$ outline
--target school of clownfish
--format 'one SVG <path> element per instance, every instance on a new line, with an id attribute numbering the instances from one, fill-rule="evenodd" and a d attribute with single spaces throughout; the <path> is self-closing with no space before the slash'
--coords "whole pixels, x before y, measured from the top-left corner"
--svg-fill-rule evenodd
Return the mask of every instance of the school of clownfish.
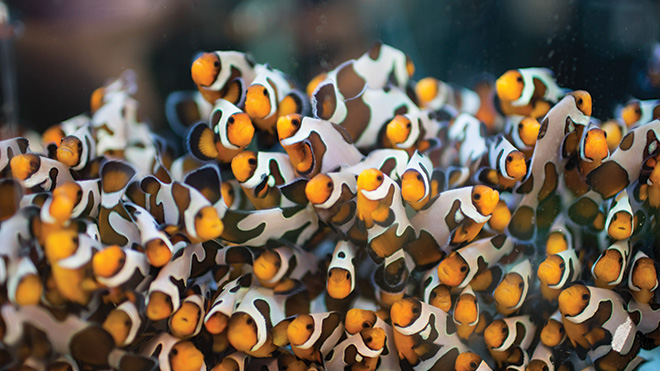
<path id="1" fill-rule="evenodd" d="M 523 68 L 506 72 L 494 82 L 482 81 L 471 90 L 428 77 L 413 83 L 414 63 L 401 51 L 380 43 L 362 55 L 312 79 L 303 91 L 287 75 L 240 52 L 221 51 L 199 54 L 190 70 L 198 91 L 171 93 L 166 108 L 172 129 L 184 139 L 188 151 L 177 159 L 172 144 L 153 134 L 138 115 L 135 78 L 129 71 L 93 92 L 90 111 L 49 128 L 40 136 L 0 141 L 0 236 L 0 280 L 3 290 L 0 311 L 0 363 L 7 368 L 46 369 L 277 370 L 492 370 L 632 370 L 644 362 L 639 352 L 660 346 L 660 306 L 655 296 L 658 280 L 654 261 L 660 202 L 660 101 L 632 101 L 603 123 L 593 118 L 590 93 L 559 88 L 549 69 Z"/>

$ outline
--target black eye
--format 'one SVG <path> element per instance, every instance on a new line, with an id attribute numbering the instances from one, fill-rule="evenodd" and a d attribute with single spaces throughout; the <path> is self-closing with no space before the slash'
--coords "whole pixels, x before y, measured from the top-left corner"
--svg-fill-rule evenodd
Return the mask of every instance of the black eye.
<path id="1" fill-rule="evenodd" d="M 501 331 L 503 334 L 508 333 L 508 329 L 509 328 L 503 327 Z"/>
<path id="2" fill-rule="evenodd" d="M 168 296 L 166 296 L 165 299 L 166 303 L 171 303 L 171 298 Z"/>
<path id="3" fill-rule="evenodd" d="M 587 294 L 583 294 L 582 296 L 582 300 L 587 301 L 589 300 L 589 295 Z"/>
<path id="4" fill-rule="evenodd" d="M 565 328 L 561 327 L 559 328 L 559 332 L 563 334 L 564 333 L 564 329 Z"/>
<path id="5" fill-rule="evenodd" d="M 351 276 L 350 272 L 346 272 L 346 279 L 349 280 L 351 279 Z"/>
<path id="6" fill-rule="evenodd" d="M 523 124 L 521 123 L 518 124 L 518 129 L 521 130 L 523 129 Z"/>
<path id="7" fill-rule="evenodd" d="M 248 325 L 252 325 L 253 323 L 253 319 L 250 317 L 249 316 L 246 322 Z"/>
<path id="8" fill-rule="evenodd" d="M 613 218 L 611 219 L 614 221 L 618 220 L 617 219 L 617 214 L 614 214 Z"/>
<path id="9" fill-rule="evenodd" d="M 263 94 L 264 96 L 268 96 L 268 92 L 266 88 L 263 89 Z"/>
<path id="10" fill-rule="evenodd" d="M 363 322 L 362 324 L 362 328 L 369 328 L 369 324 L 367 322 Z"/>
<path id="11" fill-rule="evenodd" d="M 384 178 L 380 175 L 379 175 L 376 177 L 377 181 L 381 182 L 383 179 Z"/>
<path id="12" fill-rule="evenodd" d="M 413 314 L 419 314 L 420 312 L 420 308 L 418 307 L 414 307 L 412 310 Z"/>
<path id="13" fill-rule="evenodd" d="M 639 115 L 641 114 L 641 110 L 640 108 L 636 108 L 635 111 L 635 113 Z"/>
<path id="14" fill-rule="evenodd" d="M 462 267 L 461 265 L 460 271 L 463 273 L 467 272 L 468 268 L 467 266 L 463 265 Z"/>
<path id="15" fill-rule="evenodd" d="M 432 299 L 436 297 L 437 295 L 438 294 L 434 291 L 432 291 L 430 295 L 431 300 Z"/>
<path id="16" fill-rule="evenodd" d="M 125 263 L 126 259 L 122 257 L 122 259 L 121 257 L 118 261 L 118 263 L 123 265 Z"/>
<path id="17" fill-rule="evenodd" d="M 559 266 L 562 271 L 565 267 L 565 263 L 563 261 L 562 264 L 561 262 Z"/>
<path id="18" fill-rule="evenodd" d="M 579 106 L 583 104 L 583 100 L 581 97 L 577 99 L 577 105 Z"/>
<path id="19" fill-rule="evenodd" d="M 518 286 L 520 289 L 523 289 L 524 283 L 522 282 L 520 282 Z"/>
<path id="20" fill-rule="evenodd" d="M 249 158 L 248 161 L 249 164 L 255 166 L 257 164 L 257 160 L 254 158 Z"/>
<path id="21" fill-rule="evenodd" d="M 130 327 L 131 323 L 131 322 L 127 320 L 126 319 L 125 324 L 126 327 Z"/>
<path id="22" fill-rule="evenodd" d="M 213 65 L 215 69 L 216 68 L 219 68 L 220 66 L 220 62 L 218 61 L 214 61 Z"/>
<path id="23" fill-rule="evenodd" d="M 473 199 L 477 201 L 480 200 L 481 196 L 480 193 L 477 193 L 473 195 Z"/>
<path id="24" fill-rule="evenodd" d="M 233 116 L 230 116 L 228 120 L 229 125 L 230 124 L 233 124 L 234 122 L 235 121 Z"/>
<path id="25" fill-rule="evenodd" d="M 313 324 L 308 324 L 307 326 L 306 324 L 306 329 L 308 330 L 312 330 L 313 328 Z"/>
<path id="26" fill-rule="evenodd" d="M 477 367 L 477 366 L 476 362 L 470 362 L 470 365 L 469 365 L 471 369 L 476 369 Z"/>
<path id="27" fill-rule="evenodd" d="M 172 348 L 170 352 L 170 355 L 173 357 L 177 356 L 178 352 L 179 351 L 175 348 Z"/>
<path id="28" fill-rule="evenodd" d="M 421 174 L 418 173 L 416 177 L 418 179 L 416 180 L 422 181 L 422 177 Z"/>
<path id="29" fill-rule="evenodd" d="M 331 181 L 330 180 L 327 184 L 328 189 L 329 188 L 332 188 L 333 185 Z"/>
<path id="30" fill-rule="evenodd" d="M 292 125 L 297 126 L 301 125 L 300 124 L 300 120 L 298 119 L 294 119 L 291 121 Z"/>
<path id="31" fill-rule="evenodd" d="M 511 162 L 513 159 L 514 158 L 510 155 L 508 156 L 507 156 L 506 160 L 507 162 Z"/>
<path id="32" fill-rule="evenodd" d="M 517 77 L 516 81 L 520 83 L 524 82 L 523 81 L 523 79 L 520 75 L 519 77 Z"/>
<path id="33" fill-rule="evenodd" d="M 406 125 L 406 128 L 409 129 L 411 128 L 411 124 L 409 121 Z"/>
<path id="34" fill-rule="evenodd" d="M 623 260 L 621 256 L 618 261 L 620 265 L 621 264 L 623 263 Z"/>

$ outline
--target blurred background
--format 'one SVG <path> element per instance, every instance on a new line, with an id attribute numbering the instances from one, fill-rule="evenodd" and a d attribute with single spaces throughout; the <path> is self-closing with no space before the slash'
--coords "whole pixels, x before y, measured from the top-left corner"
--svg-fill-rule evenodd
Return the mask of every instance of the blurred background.
<path id="1" fill-rule="evenodd" d="M 158 131 L 166 129 L 163 104 L 167 95 L 173 90 L 194 90 L 189 70 L 192 59 L 200 51 L 234 49 L 251 53 L 259 63 L 265 62 L 292 75 L 302 84 L 323 70 L 329 70 L 345 60 L 358 57 L 378 39 L 403 50 L 411 56 L 416 66 L 415 80 L 430 76 L 469 87 L 474 79 L 485 73 L 497 77 L 510 68 L 544 66 L 553 70 L 561 87 L 589 90 L 594 100 L 594 116 L 605 119 L 611 117 L 616 103 L 623 103 L 631 97 L 642 99 L 660 98 L 660 90 L 651 84 L 647 73 L 654 44 L 660 40 L 660 2 L 651 0 L 500 0 L 385 1 L 375 0 L 254 0 L 242 1 L 220 0 L 16 0 L 7 2 L 12 23 L 20 25 L 14 37 L 3 37 L 2 48 L 11 48 L 10 58 L 0 60 L 6 66 L 14 65 L 20 123 L 38 130 L 88 110 L 90 93 L 111 77 L 117 76 L 125 69 L 135 69 L 139 78 L 138 99 L 144 114 Z"/>

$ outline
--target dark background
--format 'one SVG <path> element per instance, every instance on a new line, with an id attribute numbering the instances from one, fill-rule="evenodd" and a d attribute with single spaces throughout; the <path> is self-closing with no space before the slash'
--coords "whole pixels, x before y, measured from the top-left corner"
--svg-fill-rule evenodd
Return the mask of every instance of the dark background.
<path id="1" fill-rule="evenodd" d="M 127 68 L 135 69 L 139 77 L 138 101 L 156 130 L 167 129 L 162 104 L 170 91 L 194 89 L 188 68 L 196 52 L 220 49 L 233 49 L 250 52 L 260 64 L 266 62 L 292 75 L 304 84 L 316 73 L 333 67 L 345 60 L 360 56 L 378 39 L 401 49 L 411 56 L 416 66 L 415 79 L 430 76 L 467 86 L 480 74 L 487 73 L 497 77 L 510 68 L 544 66 L 553 69 L 561 86 L 590 91 L 594 101 L 594 116 L 604 119 L 612 117 L 615 104 L 624 102 L 633 96 L 643 99 L 660 98 L 660 91 L 644 88 L 645 68 L 654 43 L 660 41 L 660 2 L 648 0 L 512 0 L 496 1 L 474 0 L 414 1 L 349 0 L 327 1 L 277 0 L 225 1 L 189 0 L 20 0 L 8 2 L 13 22 L 20 22 L 22 31 L 12 42 L 21 123 L 39 130 L 89 109 L 89 96 L 94 89 Z"/>

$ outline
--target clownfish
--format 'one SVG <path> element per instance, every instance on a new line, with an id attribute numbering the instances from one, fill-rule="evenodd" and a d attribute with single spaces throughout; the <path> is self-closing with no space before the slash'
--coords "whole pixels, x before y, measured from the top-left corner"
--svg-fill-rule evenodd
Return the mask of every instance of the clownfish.
<path id="1" fill-rule="evenodd" d="M 138 332 L 141 328 L 143 323 L 140 311 L 141 307 L 134 302 L 129 300 L 126 300 L 108 313 L 107 317 L 103 321 L 102 326 L 107 332 L 111 334 L 117 347 L 125 347 L 131 344 L 136 339 Z"/>
<path id="2" fill-rule="evenodd" d="M 55 125 L 49 126 L 43 133 L 41 137 L 42 147 L 44 149 L 48 148 L 52 145 L 58 146 L 64 137 L 71 134 L 86 124 L 90 123 L 90 117 L 85 114 L 79 114 L 79 115 L 69 118 Z M 20 138 L 10 139 L 11 140 L 19 139 Z"/>
<path id="3" fill-rule="evenodd" d="M 620 369 L 635 369 L 643 360 L 638 354 L 640 347 L 640 342 L 636 335 L 637 329 L 630 316 L 625 310 L 622 299 L 612 290 L 590 287 L 577 283 L 561 291 L 558 299 L 559 309 L 562 314 L 563 324 L 568 338 L 576 349 L 579 355 L 586 352 L 596 368 L 601 370 L 606 365 L 610 365 Z"/>
<path id="4" fill-rule="evenodd" d="M 38 236 L 39 243 L 43 244 L 48 235 L 54 231 L 66 228 L 71 228 L 71 220 L 74 209 L 81 196 L 81 191 L 76 182 L 67 182 L 54 189 L 50 197 L 47 198 L 41 208 L 40 215 L 41 227 Z"/>
<path id="5" fill-rule="evenodd" d="M 624 188 L 612 201 L 605 222 L 605 229 L 607 232 L 607 236 L 614 241 L 620 241 L 630 238 L 640 227 L 638 217 L 634 214 L 628 193 Z"/>
<path id="6" fill-rule="evenodd" d="M 93 136 L 93 129 L 91 124 L 87 123 L 71 134 L 62 138 L 57 149 L 56 155 L 57 160 L 68 166 L 72 169 L 78 171 L 83 170 L 96 156 L 96 142 Z"/>
<path id="7" fill-rule="evenodd" d="M 499 135 L 493 140 L 488 141 L 488 148 L 487 167 L 481 170 L 477 173 L 476 178 L 487 184 L 506 189 L 510 189 L 526 175 L 527 170 L 526 159 L 524 153 L 515 148 L 503 135 Z"/>
<path id="8" fill-rule="evenodd" d="M 511 366 L 523 367 L 527 364 L 528 360 L 527 350 L 533 341 L 536 327 L 527 314 L 522 316 L 508 317 L 491 322 L 484 331 L 484 341 L 489 352 L 498 367 Z"/>
<path id="9" fill-rule="evenodd" d="M 123 249 L 116 245 L 111 245 L 93 255 L 92 262 L 92 271 L 97 282 L 103 287 L 107 287 L 119 295 L 123 293 L 139 293 L 144 291 L 148 286 L 152 278 L 150 270 L 150 266 L 144 253 L 135 250 Z"/>
<path id="10" fill-rule="evenodd" d="M 47 236 L 44 242 L 44 251 L 47 259 L 51 266 L 51 272 L 57 291 L 67 300 L 86 306 L 90 299 L 91 294 L 97 287 L 89 273 L 88 268 L 92 258 L 92 249 L 98 245 L 98 242 L 72 229 L 63 229 L 51 233 Z"/>
<path id="11" fill-rule="evenodd" d="M 174 312 L 179 309 L 181 302 L 181 296 L 185 289 L 192 272 L 192 262 L 194 258 L 199 262 L 206 261 L 208 255 L 201 244 L 193 244 L 187 245 L 182 241 L 175 244 L 175 250 L 177 250 L 177 254 L 173 256 L 171 261 L 160 269 L 157 276 L 150 283 L 147 291 L 145 303 L 146 307 L 145 311 L 147 318 L 153 321 L 159 321 L 167 318 Z M 176 246 L 180 244 L 185 246 Z"/>
<path id="12" fill-rule="evenodd" d="M 239 107 L 245 99 L 245 87 L 253 82 L 256 75 L 256 64 L 249 54 L 233 51 L 215 51 L 200 54 L 193 62 L 191 68 L 191 73 L 192 79 L 201 94 L 209 103 L 214 104 L 216 100 L 221 98 L 231 102 Z"/>
<path id="13" fill-rule="evenodd" d="M 453 320 L 457 327 L 457 335 L 462 339 L 467 340 L 471 334 L 475 331 L 480 318 L 479 304 L 476 296 L 471 288 L 468 284 L 461 292 L 455 304 L 453 315 Z"/>
<path id="14" fill-rule="evenodd" d="M 424 209 L 419 211 L 410 221 L 416 232 L 418 239 L 427 241 L 436 245 L 446 253 L 449 253 L 449 244 L 459 244 L 465 242 L 469 242 L 474 239 L 488 220 L 499 200 L 499 192 L 482 185 L 447 190 L 441 193 Z"/>
<path id="15" fill-rule="evenodd" d="M 252 286 L 252 274 L 247 274 L 239 277 L 234 280 L 229 282 L 221 289 L 211 305 L 204 318 L 204 327 L 210 334 L 215 335 L 223 333 L 227 326 L 230 317 L 235 307 L 243 298 L 248 291 Z"/>
<path id="16" fill-rule="evenodd" d="M 450 289 L 447 285 L 442 284 L 438 276 L 438 270 L 434 268 L 427 271 L 423 277 L 421 286 L 422 292 L 421 298 L 424 302 L 442 310 L 447 314 L 451 310 L 452 302 Z"/>
<path id="17" fill-rule="evenodd" d="M 561 290 L 574 281 L 582 274 L 582 265 L 574 249 L 566 249 L 556 253 L 549 254 L 543 262 L 538 266 L 537 274 L 540 284 L 540 289 L 544 298 L 551 301 L 556 300 Z"/>
<path id="18" fill-rule="evenodd" d="M 509 70 L 497 79 L 496 84 L 496 92 L 500 102 L 502 111 L 507 115 L 515 114 L 520 115 L 527 115 L 535 117 L 541 117 L 547 113 L 550 108 L 550 105 L 556 103 L 565 94 L 565 90 L 558 86 L 552 72 L 546 68 L 523 68 L 515 70 Z"/>
<path id="19" fill-rule="evenodd" d="M 163 332 L 148 341 L 141 349 L 142 354 L 154 357 L 158 360 L 158 368 L 163 371 L 206 371 L 206 365 L 204 361 L 204 355 L 191 340 L 182 340 L 177 338 L 166 332 Z"/>
<path id="20" fill-rule="evenodd" d="M 29 146 L 29 141 L 22 137 L 15 137 L 17 138 L 8 139 L 0 141 L 0 173 L 4 173 L 8 166 L 10 166 L 10 163 L 13 157 L 19 155 L 26 154 Z"/>
<path id="21" fill-rule="evenodd" d="M 255 68 L 256 75 L 251 84 L 247 87 L 245 105 L 245 111 L 254 122 L 258 129 L 262 131 L 270 132 L 274 131 L 278 118 L 292 113 L 301 114 L 305 114 L 308 109 L 309 105 L 307 96 L 296 88 L 292 81 L 285 76 L 281 71 L 273 69 L 268 65 L 260 65 Z"/>
<path id="22" fill-rule="evenodd" d="M 75 315 L 70 314 L 60 317 L 55 317 L 48 309 L 38 306 L 25 306 L 14 308 L 5 304 L 0 310 L 0 314 L 6 324 L 11 322 L 12 326 L 7 326 L 4 333 L 4 342 L 9 348 L 24 340 L 23 326 L 28 325 L 43 335 L 39 337 L 40 346 L 45 346 L 55 354 L 67 354 L 82 368 L 118 368 L 122 366 L 128 368 L 148 370 L 152 370 L 156 368 L 155 360 L 148 357 L 122 350 L 117 348 L 111 335 L 99 325 L 84 320 Z"/>
<path id="23" fill-rule="evenodd" d="M 625 105 L 620 111 L 618 115 L 628 128 L 643 125 L 655 119 L 660 119 L 660 101 L 656 100 L 633 100 Z"/>
<path id="24" fill-rule="evenodd" d="M 210 371 L 247 371 L 252 364 L 252 360 L 249 356 L 242 352 L 235 352 L 223 357 Z"/>
<path id="25" fill-rule="evenodd" d="M 444 259 L 439 264 L 436 269 L 440 282 L 450 287 L 455 287 L 462 288 L 466 286 L 479 274 L 495 266 L 500 259 L 512 252 L 515 246 L 512 239 L 503 234 L 492 237 L 480 239 L 469 244 L 451 253 Z"/>
<path id="26" fill-rule="evenodd" d="M 323 289 L 317 284 L 320 274 L 318 258 L 313 254 L 292 246 L 283 245 L 272 249 L 264 249 L 258 257 L 254 261 L 252 266 L 254 275 L 263 287 L 273 288 L 275 292 L 281 291 L 280 287 L 285 287 L 290 284 L 291 280 L 303 282 L 310 292 L 310 297 L 315 297 Z"/>
<path id="27" fill-rule="evenodd" d="M 203 325 L 211 289 L 209 283 L 211 279 L 212 275 L 208 273 L 198 278 L 198 279 L 186 289 L 185 297 L 177 310 L 173 312 L 168 321 L 168 326 L 171 334 L 176 337 L 182 339 L 188 339 L 197 335 L 200 333 Z"/>
<path id="28" fill-rule="evenodd" d="M 346 333 L 350 336 L 358 334 L 365 328 L 378 328 L 383 329 L 386 337 L 384 347 L 380 357 L 380 361 L 377 366 L 382 369 L 397 369 L 399 367 L 399 359 L 394 342 L 392 326 L 387 323 L 377 315 L 375 311 L 356 308 L 351 308 L 346 314 L 344 326 Z"/>
<path id="29" fill-rule="evenodd" d="M 327 354 L 333 349 L 340 339 L 344 331 L 344 327 L 340 320 L 340 316 L 338 312 L 327 312 L 323 313 L 300 314 L 290 323 L 287 329 L 287 336 L 291 345 L 292 350 L 297 357 L 303 360 L 321 363 Z"/>
<path id="30" fill-rule="evenodd" d="M 341 166 L 349 166 L 354 165 L 361 161 L 363 156 L 355 146 L 350 136 L 343 127 L 330 122 L 309 117 L 303 117 L 298 114 L 291 114 L 278 118 L 277 131 L 281 145 L 287 153 L 297 175 L 310 179 L 319 173 L 326 173 L 337 170 Z"/>
<path id="31" fill-rule="evenodd" d="M 357 180 L 357 207 L 356 211 L 358 219 L 366 226 L 369 247 L 374 254 L 382 258 L 388 257 L 401 248 L 414 237 L 414 231 L 405 211 L 401 197 L 400 187 L 388 176 L 378 169 L 371 168 L 361 172 Z"/>
<path id="32" fill-rule="evenodd" d="M 493 211 L 490 218 L 487 223 L 491 230 L 499 234 L 504 233 L 511 219 L 511 211 L 504 200 L 500 199 Z"/>
<path id="33" fill-rule="evenodd" d="M 601 128 L 595 127 L 591 127 L 584 131 L 579 146 L 579 169 L 582 176 L 585 176 L 596 168 L 609 157 L 610 153 L 607 140 L 607 132 Z"/>
<path id="34" fill-rule="evenodd" d="M 455 371 L 487 371 L 491 370 L 488 364 L 477 354 L 473 352 L 468 351 L 460 353 L 456 360 L 454 368 Z"/>
<path id="35" fill-rule="evenodd" d="M 630 256 L 631 250 L 630 240 L 621 240 L 612 244 L 604 251 L 601 254 L 592 266 L 591 272 L 594 278 L 594 282 L 597 287 L 611 289 L 618 285 L 622 282 Z"/>
<path id="36" fill-rule="evenodd" d="M 415 151 L 407 165 L 405 170 L 401 176 L 401 192 L 403 200 L 407 202 L 412 208 L 418 211 L 424 208 L 429 202 L 433 198 L 438 194 L 438 188 L 434 192 L 432 184 L 433 166 L 429 157 L 421 154 L 419 151 Z"/>
<path id="37" fill-rule="evenodd" d="M 119 90 L 119 91 L 106 92 L 103 104 L 93 114 L 91 118 L 91 123 L 96 136 L 96 154 L 99 156 L 105 155 L 111 157 L 122 159 L 132 137 L 132 132 L 141 125 L 148 131 L 146 124 L 139 122 L 138 113 L 139 102 L 128 92 Z"/>
<path id="38" fill-rule="evenodd" d="M 289 342 L 287 335 L 287 329 L 293 319 L 285 319 L 285 303 L 288 295 L 274 294 L 272 290 L 260 287 L 256 287 L 249 290 L 239 305 L 235 309 L 228 323 L 227 334 L 230 344 L 237 350 L 256 357 L 268 357 L 281 346 L 286 346 Z"/>
<path id="39" fill-rule="evenodd" d="M 426 110 L 422 110 L 395 116 L 386 126 L 386 137 L 389 144 L 394 148 L 406 150 L 411 157 L 415 151 L 425 152 L 437 148 L 440 144 L 440 140 L 439 136 L 441 131 L 446 125 L 438 121 L 434 111 Z"/>
<path id="40" fill-rule="evenodd" d="M 476 115 L 481 105 L 481 100 L 478 94 L 472 90 L 447 83 L 432 77 L 425 77 L 418 81 L 414 90 L 421 107 L 432 110 L 439 110 L 445 105 L 449 105 L 457 109 L 458 111 L 467 113 L 471 115 Z"/>
<path id="41" fill-rule="evenodd" d="M 247 114 L 231 103 L 223 99 L 219 99 L 215 103 L 209 116 L 208 124 L 201 122 L 193 126 L 189 133 L 187 138 L 188 146 L 192 155 L 196 158 L 203 161 L 216 160 L 222 163 L 230 163 L 235 156 L 243 151 L 252 141 L 255 131 L 253 124 L 250 118 Z"/>
<path id="42" fill-rule="evenodd" d="M 508 140 L 517 148 L 524 153 L 526 157 L 530 157 L 532 154 L 535 147 L 541 124 L 535 118 L 527 116 L 509 115 L 506 120 L 504 131 Z"/>
<path id="43" fill-rule="evenodd" d="M 354 241 L 362 241 L 366 242 L 366 235 L 359 231 L 355 222 L 356 218 L 356 205 L 357 183 L 354 175 L 347 172 L 336 172 L 324 174 L 322 173 L 316 175 L 307 182 L 305 189 L 305 195 L 320 219 Z"/>
<path id="44" fill-rule="evenodd" d="M 554 348 L 558 346 L 564 342 L 567 338 L 565 330 L 562 321 L 561 314 L 558 310 L 550 316 L 543 327 L 540 334 L 540 340 L 543 345 L 549 348 Z"/>
<path id="45" fill-rule="evenodd" d="M 117 93 L 119 92 L 134 95 L 137 91 L 137 74 L 132 70 L 129 69 L 122 72 L 120 76 L 114 79 L 108 81 L 102 86 L 93 91 L 90 97 L 90 109 L 93 114 L 106 103 L 111 97 L 113 93 Z"/>
<path id="46" fill-rule="evenodd" d="M 379 170 L 397 182 L 405 170 L 410 158 L 407 152 L 399 149 L 376 149 L 372 151 L 359 162 L 353 165 L 342 166 L 340 170 L 342 172 L 348 172 L 358 176 L 366 169 L 374 168 Z"/>
<path id="47" fill-rule="evenodd" d="M 573 234 L 566 224 L 566 217 L 560 215 L 555 221 L 551 227 L 545 241 L 545 252 L 547 256 L 556 254 L 566 250 L 572 250 L 574 245 L 573 239 Z"/>
<path id="48" fill-rule="evenodd" d="M 329 266 L 328 264 L 326 289 L 329 296 L 335 299 L 343 299 L 347 297 L 354 291 L 357 279 L 356 275 L 357 253 L 357 247 L 353 244 L 347 241 L 339 241 L 335 247 Z"/>
<path id="49" fill-rule="evenodd" d="M 58 161 L 32 153 L 14 155 L 9 162 L 13 176 L 25 188 L 48 192 L 53 190 L 55 187 L 74 180 L 69 167 Z"/>
<path id="50" fill-rule="evenodd" d="M 628 287 L 635 300 L 640 303 L 645 304 L 651 303 L 655 295 L 655 291 L 658 286 L 658 279 L 654 260 L 650 258 L 643 251 L 638 251 L 632 260 L 629 271 L 628 280 Z"/>
<path id="51" fill-rule="evenodd" d="M 158 221 L 146 210 L 136 204 L 126 202 L 125 207 L 139 228 L 140 234 L 140 244 L 144 249 L 147 260 L 149 264 L 155 267 L 162 267 L 169 261 L 175 251 L 172 242 L 165 232 L 160 229 Z"/>
<path id="52" fill-rule="evenodd" d="M 530 287 L 531 273 L 531 262 L 526 259 L 511 267 L 510 271 L 504 275 L 502 279 L 493 292 L 493 297 L 495 301 L 495 307 L 498 312 L 504 315 L 509 315 L 515 312 L 521 307 L 527 296 L 528 291 Z"/>
<path id="53" fill-rule="evenodd" d="M 468 350 L 455 333 L 450 333 L 447 328 L 447 313 L 430 305 L 413 298 L 403 298 L 393 304 L 390 310 L 390 314 L 394 331 L 394 340 L 400 359 L 408 362 L 416 370 L 427 370 L 438 365 L 454 365 L 459 354 Z"/>
<path id="54" fill-rule="evenodd" d="M 626 134 L 627 130 L 623 123 L 615 119 L 611 119 L 604 122 L 600 125 L 600 129 L 604 131 L 605 137 L 609 152 L 612 153 L 617 148 L 625 134 Z"/>
<path id="55" fill-rule="evenodd" d="M 592 171 L 586 176 L 586 180 L 591 189 L 604 199 L 611 198 L 639 178 L 641 171 L 643 162 L 651 156 L 657 154 L 660 147 L 660 120 L 655 120 L 647 124 L 636 128 L 627 133 L 621 141 L 617 149 L 612 152 L 610 157 L 606 160 L 597 168 Z M 600 202 L 593 201 L 596 206 Z"/>
<path id="56" fill-rule="evenodd" d="M 258 209 L 266 209 L 281 206 L 292 206 L 290 201 L 286 198 L 282 196 L 278 186 L 285 185 L 296 179 L 295 171 L 287 154 L 274 152 L 260 152 L 244 151 L 235 156 L 232 160 L 231 166 L 234 177 L 238 180 L 246 194 L 253 204 Z"/>
<path id="57" fill-rule="evenodd" d="M 377 267 L 372 276 L 372 281 L 374 285 L 376 301 L 383 307 L 389 307 L 397 300 L 402 299 L 408 290 L 408 283 L 415 265 L 413 260 L 409 254 L 401 248 L 389 256 L 385 257 L 384 262 Z"/>
<path id="58" fill-rule="evenodd" d="M 576 131 L 576 127 L 587 125 L 591 114 L 591 96 L 586 91 L 575 91 L 570 93 L 553 107 L 542 121 L 538 137 L 527 175 L 515 191 L 523 195 L 522 199 L 515 210 L 507 230 L 516 239 L 528 241 L 534 238 L 537 229 L 550 227 L 559 210 L 546 203 L 555 201 L 552 197 L 555 193 L 559 184 L 559 174 L 563 169 L 565 160 L 558 149 L 563 147 L 564 138 Z M 545 201 L 549 214 L 538 214 L 538 206 Z"/>
<path id="59" fill-rule="evenodd" d="M 37 269 L 35 265 L 29 257 L 25 256 L 10 260 L 7 267 L 3 269 L 6 277 L 1 281 L 6 280 L 6 284 L 7 296 L 10 302 L 20 306 L 29 305 L 35 305 L 39 304 L 42 295 L 44 291 L 44 285 Z"/>
<path id="60" fill-rule="evenodd" d="M 448 140 L 458 144 L 458 162 L 460 166 L 468 166 L 479 163 L 479 161 L 488 151 L 486 140 L 486 129 L 485 125 L 473 116 L 466 113 L 461 113 L 450 122 L 447 134 Z"/>

